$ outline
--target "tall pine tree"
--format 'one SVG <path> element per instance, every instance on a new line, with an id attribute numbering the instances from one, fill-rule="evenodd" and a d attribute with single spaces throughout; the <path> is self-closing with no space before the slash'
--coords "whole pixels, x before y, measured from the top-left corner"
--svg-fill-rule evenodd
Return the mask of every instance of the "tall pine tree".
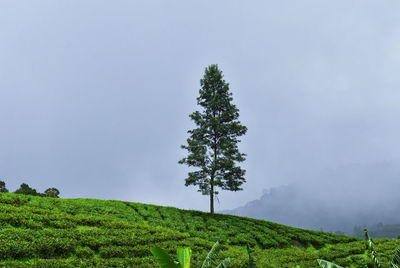
<path id="1" fill-rule="evenodd" d="M 214 216 L 214 196 L 218 194 L 217 187 L 223 190 L 237 191 L 242 190 L 240 187 L 245 181 L 245 170 L 236 164 L 245 160 L 245 154 L 239 152 L 237 144 L 241 141 L 238 138 L 246 133 L 247 128 L 238 121 L 239 115 L 239 111 L 232 102 L 232 94 L 229 90 L 229 84 L 223 78 L 222 71 L 219 70 L 217 65 L 211 65 L 205 69 L 204 77 L 200 81 L 201 88 L 199 91 L 200 96 L 197 99 L 197 103 L 203 108 L 202 111 L 196 111 L 189 116 L 198 127 L 187 132 L 191 135 L 187 140 L 187 145 L 180 146 L 188 151 L 188 156 L 179 161 L 180 164 L 186 164 L 190 167 L 195 167 L 199 169 L 188 173 L 188 178 L 185 179 L 185 186 L 194 185 L 198 185 L 199 191 L 204 195 L 210 195 L 210 213 Z"/>

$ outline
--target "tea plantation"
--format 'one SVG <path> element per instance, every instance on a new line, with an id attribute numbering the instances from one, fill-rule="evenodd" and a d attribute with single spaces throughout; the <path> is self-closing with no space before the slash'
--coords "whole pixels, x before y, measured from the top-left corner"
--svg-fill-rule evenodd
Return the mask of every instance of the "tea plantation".
<path id="1" fill-rule="evenodd" d="M 173 256 L 178 247 L 189 247 L 193 250 L 192 267 L 199 267 L 216 240 L 222 243 L 217 261 L 221 261 L 227 257 L 231 258 L 230 267 L 248 267 L 247 242 L 255 248 L 254 256 L 259 267 L 318 267 L 317 259 L 322 258 L 346 267 L 362 267 L 363 259 L 367 258 L 366 244 L 357 238 L 290 227 L 266 221 L 234 216 L 216 214 L 214 218 L 203 212 L 129 202 L 88 199 L 62 199 L 5 193 L 0 195 L 0 267 L 158 267 L 155 259 L 150 252 L 150 247 L 158 246 L 167 250 Z M 375 239 L 375 245 L 382 263 L 388 263 L 396 249 L 400 244 L 399 240 Z"/>

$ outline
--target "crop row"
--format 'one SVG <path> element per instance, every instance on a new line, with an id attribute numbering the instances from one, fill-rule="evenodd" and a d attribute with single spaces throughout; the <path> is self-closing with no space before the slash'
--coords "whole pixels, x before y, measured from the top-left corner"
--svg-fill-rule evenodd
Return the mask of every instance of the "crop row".
<path id="1" fill-rule="evenodd" d="M 54 252 L 56 250 L 60 251 L 63 255 L 57 257 L 49 258 L 49 255 L 36 256 L 29 258 L 0 261 L 0 266 L 13 267 L 30 267 L 34 266 L 49 267 L 88 267 L 92 266 L 105 267 L 156 267 L 155 259 L 149 254 L 149 248 L 145 245 L 133 247 L 104 246 L 99 248 L 97 252 L 88 247 L 78 246 L 73 253 L 67 254 L 62 247 L 55 243 L 50 244 L 57 249 L 50 249 L 50 246 L 46 249 Z M 344 267 L 362 267 L 367 257 L 365 246 L 365 242 L 360 241 L 351 243 L 341 243 L 317 250 L 311 247 L 307 248 L 299 248 L 295 247 L 280 249 L 270 249 L 266 250 L 256 249 L 254 253 L 255 258 L 259 267 L 293 267 L 297 265 L 301 267 L 318 267 L 316 259 L 321 258 L 326 258 Z M 166 248 L 171 255 L 175 255 L 174 249 L 179 246 L 186 247 L 191 247 L 195 253 L 192 260 L 194 268 L 202 261 L 210 248 L 210 244 L 203 245 L 196 247 L 196 243 L 186 241 L 186 243 L 169 241 L 171 242 L 157 244 L 162 248 Z M 219 254 L 219 260 L 228 256 L 231 258 L 230 267 L 248 267 L 248 257 L 244 247 L 231 246 L 222 248 Z M 381 262 L 386 265 L 390 260 L 397 246 L 399 246 L 399 241 L 376 239 L 376 246 L 381 249 L 386 248 L 386 251 L 381 251 L 379 255 Z"/>
<path id="2" fill-rule="evenodd" d="M 191 238 L 186 234 L 159 227 L 155 228 L 150 226 L 133 225 L 128 229 L 114 229 L 91 227 L 83 227 L 75 229 L 50 229 L 50 228 L 38 230 L 19 228 L 8 228 L 0 230 L 0 260 L 14 259 L 12 260 L 39 258 L 45 259 L 54 258 L 67 258 L 72 257 L 87 258 L 91 258 L 96 256 L 104 259 L 113 258 L 141 258 L 150 256 L 149 248 L 153 245 L 162 246 L 173 252 L 177 245 L 184 246 L 190 246 L 199 251 L 203 251 L 210 246 L 210 242 L 203 240 Z"/>
<path id="3" fill-rule="evenodd" d="M 302 267 L 317 267 L 315 261 L 318 257 L 329 260 L 348 267 L 350 263 L 361 263 L 365 255 L 365 244 L 355 238 L 333 234 L 300 229 L 260 220 L 216 214 L 214 218 L 203 212 L 117 201 L 108 201 L 88 199 L 58 199 L 0 193 L 0 266 L 13 267 L 30 267 L 34 266 L 51 267 L 87 267 L 99 265 L 103 267 L 154 267 L 155 263 L 149 250 L 151 246 L 156 245 L 165 249 L 173 255 L 177 247 L 190 247 L 196 254 L 193 258 L 193 265 L 203 259 L 215 241 L 221 241 L 221 258 L 230 257 L 232 267 L 244 267 L 248 260 L 244 246 L 248 243 L 256 248 L 255 256 L 259 261 L 261 267 L 291 267 L 298 264 Z M 376 246 L 382 254 L 382 259 L 391 257 L 398 241 L 378 240 Z"/>
<path id="4" fill-rule="evenodd" d="M 80 225 L 98 226 L 107 224 L 107 220 L 124 220 L 129 223 L 143 223 L 153 226 L 162 226 L 180 232 L 188 233 L 192 237 L 199 237 L 211 241 L 219 241 L 223 244 L 242 246 L 249 243 L 262 249 L 293 246 L 293 244 L 306 246 L 311 245 L 316 248 L 320 248 L 327 244 L 344 243 L 358 240 L 351 237 L 315 231 L 298 229 L 266 221 L 228 215 L 216 214 L 213 218 L 207 213 L 189 210 L 181 210 L 176 208 L 117 201 L 109 201 L 89 199 L 56 199 L 37 197 L 24 198 L 19 206 L 23 210 L 32 209 L 33 214 L 42 214 L 46 211 L 55 211 L 59 212 L 64 221 L 55 219 L 50 223 L 31 215 L 35 223 L 24 218 L 21 223 L 15 222 L 11 219 L 7 219 L 4 223 L 17 224 L 31 228 L 51 227 L 58 228 L 74 228 Z M 12 200 L 16 195 L 8 194 L 0 196 L 0 203 L 15 204 Z M 86 218 L 93 223 L 81 222 Z M 0 224 L 2 218 L 0 209 Z"/>

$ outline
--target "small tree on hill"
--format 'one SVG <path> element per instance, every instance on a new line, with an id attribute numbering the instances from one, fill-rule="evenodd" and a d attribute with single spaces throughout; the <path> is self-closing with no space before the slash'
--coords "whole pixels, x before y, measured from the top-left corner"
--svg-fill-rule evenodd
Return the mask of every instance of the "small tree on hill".
<path id="1" fill-rule="evenodd" d="M 49 188 L 45 190 L 44 195 L 47 197 L 59 198 L 60 191 L 56 188 Z"/>
<path id="2" fill-rule="evenodd" d="M 232 94 L 229 90 L 229 84 L 223 78 L 222 71 L 219 70 L 217 65 L 211 65 L 205 69 L 204 77 L 200 80 L 201 88 L 199 91 L 200 96 L 197 99 L 197 103 L 204 109 L 201 111 L 196 111 L 189 116 L 198 127 L 187 132 L 191 135 L 187 140 L 187 145 L 180 146 L 188 151 L 188 156 L 178 162 L 186 165 L 199 168 L 197 171 L 189 172 L 185 182 L 185 186 L 194 185 L 198 185 L 199 191 L 204 195 L 210 195 L 210 213 L 214 216 L 214 195 L 218 195 L 217 186 L 224 190 L 236 191 L 241 190 L 240 185 L 245 182 L 245 171 L 236 164 L 245 160 L 245 154 L 239 152 L 237 144 L 241 141 L 238 138 L 246 133 L 247 128 L 238 121 L 239 111 L 232 102 Z"/>
<path id="3" fill-rule="evenodd" d="M 14 192 L 18 194 L 33 195 L 39 195 L 39 193 L 35 190 L 37 189 L 30 188 L 28 184 L 22 183 L 19 189 L 18 189 Z"/>
<path id="4" fill-rule="evenodd" d="M 8 192 L 8 188 L 7 190 L 5 182 L 0 180 L 0 193 L 7 193 Z"/>

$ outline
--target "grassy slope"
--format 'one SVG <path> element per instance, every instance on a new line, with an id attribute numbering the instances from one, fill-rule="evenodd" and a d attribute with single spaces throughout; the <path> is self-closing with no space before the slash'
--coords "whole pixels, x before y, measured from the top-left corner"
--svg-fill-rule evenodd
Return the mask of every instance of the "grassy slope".
<path id="1" fill-rule="evenodd" d="M 34 265 L 45 267 L 86 267 L 90 266 L 113 267 L 155 267 L 156 263 L 149 250 L 150 246 L 157 245 L 174 254 L 177 247 L 187 246 L 192 248 L 194 267 L 198 267 L 215 241 L 219 240 L 222 245 L 219 258 L 231 257 L 231 266 L 244 268 L 247 263 L 247 253 L 244 246 L 248 242 L 257 248 L 254 254 L 260 267 L 291 267 L 298 264 L 304 267 L 317 267 L 316 258 L 323 258 L 347 266 L 360 264 L 365 255 L 365 244 L 355 238 L 327 233 L 300 229 L 260 220 L 226 215 L 217 215 L 213 218 L 202 212 L 128 202 L 87 199 L 57 199 L 9 194 L 0 194 L 0 266 L 30 267 Z M 387 262 L 399 244 L 398 240 L 376 240 L 376 250 L 381 253 L 381 260 Z"/>

